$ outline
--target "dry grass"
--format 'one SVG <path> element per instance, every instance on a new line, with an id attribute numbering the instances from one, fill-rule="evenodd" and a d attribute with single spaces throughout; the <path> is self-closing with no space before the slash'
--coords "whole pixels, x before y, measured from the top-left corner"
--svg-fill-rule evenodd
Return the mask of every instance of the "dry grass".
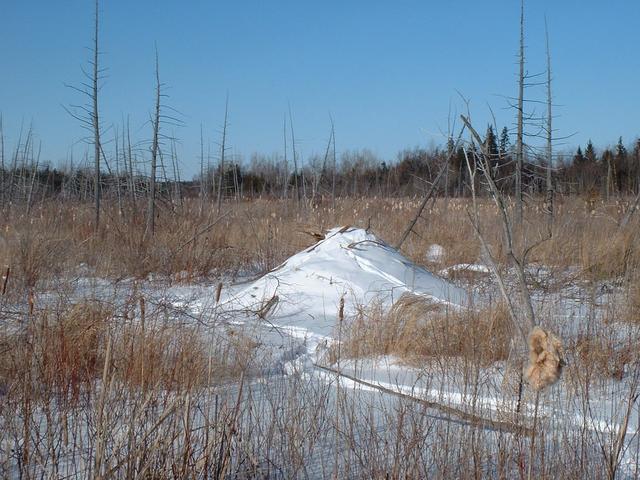
<path id="1" fill-rule="evenodd" d="M 430 358 L 457 357 L 471 359 L 484 365 L 489 365 L 497 361 L 505 360 L 508 356 L 511 337 L 511 322 L 505 308 L 500 305 L 480 310 L 465 309 L 458 310 L 437 305 L 422 297 L 410 294 L 403 294 L 387 313 L 380 305 L 368 311 L 363 311 L 347 324 L 344 329 L 341 355 L 353 358 L 387 355 L 394 355 L 411 364 L 422 365 Z"/>
<path id="2" fill-rule="evenodd" d="M 235 332 L 226 339 L 215 337 L 194 325 L 167 323 L 160 313 L 146 318 L 146 324 L 137 317 L 128 322 L 115 316 L 113 309 L 101 303 L 87 300 L 79 303 L 63 304 L 55 309 L 36 310 L 29 316 L 25 325 L 17 324 L 0 335 L 0 384 L 11 394 L 18 394 L 26 388 L 37 398 L 56 397 L 76 402 L 82 394 L 95 388 L 102 375 L 106 359 L 107 341 L 110 337 L 110 351 L 109 367 L 113 380 L 131 390 L 150 388 L 170 391 L 195 388 L 237 377 L 248 368 L 256 344 L 241 331 Z"/>
<path id="3" fill-rule="evenodd" d="M 0 358 L 0 381 L 10 393 L 23 391 L 28 388 L 37 399 L 51 395 L 60 398 L 68 398 L 76 401 L 82 391 L 91 388 L 101 369 L 105 335 L 109 324 L 110 312 L 99 305 L 90 303 L 68 305 L 57 311 L 46 310 L 29 314 L 24 325 L 14 325 L 11 329 L 13 333 L 5 332 L 2 336 L 2 344 L 6 345 Z"/>
<path id="4" fill-rule="evenodd" d="M 625 322 L 635 325 L 640 325 L 640 284 L 637 279 L 634 278 L 630 283 L 628 287 L 623 317 Z"/>
<path id="5" fill-rule="evenodd" d="M 484 477 L 525 478 L 528 460 L 535 462 L 534 478 L 604 478 L 603 458 L 611 458 L 606 434 L 579 433 L 565 425 L 548 425 L 530 460 L 529 439 L 447 422 L 408 401 L 374 406 L 369 397 L 340 396 L 329 387 L 296 377 L 266 376 L 248 387 L 257 345 L 242 329 L 204 328 L 201 324 L 170 322 L 162 309 L 141 309 L 139 292 L 134 291 L 125 306 L 67 297 L 65 279 L 91 275 L 116 281 L 128 277 L 144 279 L 154 274 L 175 283 L 269 270 L 313 241 L 304 231 L 320 231 L 338 225 L 370 226 L 373 232 L 392 244 L 414 213 L 419 199 L 339 199 L 335 210 L 324 204 L 303 209 L 290 202 L 260 200 L 225 205 L 228 215 L 210 229 L 217 216 L 209 205 L 201 215 L 197 200 L 160 210 L 155 237 L 145 238 L 142 211 L 125 208 L 122 215 L 107 201 L 99 234 L 93 234 L 91 205 L 52 202 L 36 207 L 27 219 L 15 205 L 0 218 L 0 265 L 11 269 L 6 296 L 0 296 L 0 476 L 30 478 L 49 476 L 94 477 L 95 452 L 109 444 L 102 463 L 103 478 L 336 477 L 333 472 L 346 477 L 480 478 Z M 388 311 L 374 304 L 343 325 L 341 355 L 351 357 L 394 355 L 415 366 L 462 360 L 470 372 L 462 380 L 469 391 L 479 390 L 479 369 L 507 359 L 513 331 L 505 308 L 499 304 L 483 309 L 457 310 L 436 305 L 420 297 L 405 295 Z M 640 303 L 637 270 L 640 260 L 637 219 L 626 231 L 610 234 L 624 213 L 625 202 L 598 203 L 559 198 L 554 238 L 534 248 L 530 258 L 574 281 L 597 287 L 601 280 L 615 280 L 627 294 L 610 299 L 616 320 L 637 326 Z M 576 397 L 574 403 L 589 405 L 590 383 L 606 392 L 610 381 L 627 380 L 638 364 L 637 345 L 604 330 L 592 333 L 586 325 L 566 345 L 569 366 L 563 381 Z M 403 247 L 403 253 L 421 265 L 431 244 L 444 246 L 445 256 L 429 265 L 433 270 L 479 260 L 480 250 L 466 215 L 467 199 L 437 201 Z M 480 202 L 481 222 L 500 266 L 504 266 L 498 215 L 490 201 Z M 527 238 L 536 238 L 545 226 L 545 215 L 533 204 L 527 208 Z M 307 469 L 309 458 L 325 458 L 328 444 L 332 458 L 320 473 Z M 549 396 L 545 409 L 574 405 L 550 403 Z M 616 422 L 620 411 L 612 407 L 611 418 Z M 478 285 L 473 275 L 464 281 Z M 36 300 L 47 295 L 48 303 Z"/>
<path id="6" fill-rule="evenodd" d="M 639 360 L 637 350 L 637 346 L 628 342 L 623 342 L 617 341 L 609 336 L 603 335 L 593 335 L 583 334 L 579 335 L 573 347 L 576 360 L 576 368 L 583 371 L 587 369 L 597 377 L 619 380 L 623 379 L 630 365 Z"/>
<path id="7" fill-rule="evenodd" d="M 12 267 L 12 285 L 33 287 L 81 264 L 90 266 L 98 275 L 119 278 L 130 276 L 142 278 L 154 273 L 188 281 L 207 276 L 246 271 L 267 271 L 312 241 L 305 230 L 321 231 L 337 225 L 368 226 L 384 240 L 393 244 L 416 210 L 420 199 L 339 199 L 335 210 L 324 204 L 300 209 L 290 202 L 261 200 L 228 204 L 228 215 L 213 226 L 216 219 L 215 208 L 205 208 L 201 214 L 198 200 L 185 200 L 184 205 L 160 211 L 155 237 L 144 237 L 144 216 L 137 210 L 125 207 L 121 215 L 115 205 L 105 204 L 103 228 L 95 237 L 92 227 L 93 212 L 90 205 L 52 202 L 41 206 L 28 218 L 16 209 L 5 212 L 0 224 L 0 263 Z M 541 244 L 531 252 L 530 260 L 558 269 L 577 268 L 581 278 L 594 281 L 623 275 L 640 263 L 640 250 L 635 239 L 639 228 L 636 222 L 624 232 L 612 234 L 625 212 L 625 202 L 590 204 L 588 210 L 580 199 L 568 198 L 557 203 L 557 218 L 553 239 Z M 425 221 L 418 224 L 417 235 L 411 235 L 403 247 L 403 252 L 418 264 L 426 264 L 425 254 L 433 243 L 445 247 L 443 258 L 430 266 L 442 268 L 461 263 L 473 263 L 480 260 L 480 249 L 467 216 L 468 199 L 439 200 L 423 214 Z M 480 201 L 479 212 L 486 237 L 499 261 L 505 261 L 501 248 L 501 228 L 495 207 L 489 200 Z M 528 210 L 528 238 L 536 240 L 544 230 L 546 218 L 534 203 Z"/>

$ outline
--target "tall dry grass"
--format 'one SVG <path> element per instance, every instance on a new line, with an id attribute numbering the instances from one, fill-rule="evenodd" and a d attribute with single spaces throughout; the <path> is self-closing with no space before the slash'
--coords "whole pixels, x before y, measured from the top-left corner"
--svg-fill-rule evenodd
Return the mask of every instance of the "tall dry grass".
<path id="1" fill-rule="evenodd" d="M 479 309 L 461 309 L 446 307 L 415 294 L 403 294 L 387 312 L 381 305 L 361 310 L 356 316 L 349 319 L 343 329 L 341 351 L 342 356 L 349 358 L 376 357 L 382 355 L 393 355 L 414 366 L 421 366 L 435 358 L 463 358 L 485 366 L 504 360 L 508 357 L 511 339 L 513 335 L 510 319 L 504 305 L 496 305 Z"/>
<path id="2" fill-rule="evenodd" d="M 126 276 L 144 278 L 152 273 L 189 280 L 226 273 L 267 271 L 314 240 L 304 232 L 319 231 L 345 224 L 367 227 L 392 245 L 416 211 L 420 199 L 370 199 L 339 199 L 335 209 L 325 204 L 302 208 L 291 202 L 262 200 L 227 204 L 228 214 L 216 223 L 215 207 L 211 206 L 201 214 L 199 200 L 186 200 L 184 205 L 159 210 L 155 237 L 145 236 L 143 216 L 132 208 L 118 210 L 115 205 L 105 205 L 105 221 L 99 234 L 93 234 L 91 205 L 64 202 L 43 204 L 28 217 L 18 210 L 5 211 L 0 224 L 0 262 L 11 267 L 14 281 L 29 287 L 80 265 L 90 266 L 97 275 L 119 278 Z M 628 207 L 628 202 L 594 203 L 570 197 L 558 202 L 553 238 L 532 249 L 530 260 L 559 270 L 574 267 L 581 278 L 600 280 L 623 275 L 638 265 L 637 222 L 623 232 L 617 232 L 616 227 Z M 431 244 L 443 245 L 445 253 L 433 268 L 480 261 L 480 249 L 467 216 L 468 199 L 440 199 L 424 213 L 415 232 L 403 246 L 403 252 L 418 264 L 429 263 L 425 256 Z M 479 204 L 479 212 L 489 245 L 494 247 L 498 259 L 502 261 L 500 220 L 494 205 L 488 200 Z M 545 213 L 534 204 L 528 208 L 526 236 L 532 244 L 546 229 Z"/>
<path id="3" fill-rule="evenodd" d="M 335 210 L 325 203 L 303 209 L 290 202 L 260 200 L 225 204 L 227 215 L 218 222 L 213 205 L 200 213 L 199 202 L 187 199 L 184 205 L 160 208 L 155 237 L 145 237 L 143 216 L 131 209 L 106 204 L 101 232 L 93 233 L 91 205 L 53 202 L 34 207 L 28 218 L 15 206 L 0 218 L 0 266 L 10 268 L 6 292 L 0 298 L 0 477 L 10 478 L 527 478 L 530 464 L 533 478 L 638 478 L 638 472 L 624 462 L 639 449 L 635 425 L 623 426 L 628 404 L 637 420 L 638 359 L 636 346 L 638 291 L 637 219 L 626 231 L 610 233 L 625 213 L 626 202 L 596 203 L 568 197 L 559 201 L 554 236 L 531 251 L 531 262 L 550 271 L 546 284 L 531 274 L 532 285 L 545 295 L 568 284 L 599 293 L 603 288 L 620 290 L 621 294 L 580 299 L 588 313 L 576 332 L 569 332 L 560 319 L 544 318 L 565 340 L 568 367 L 561 384 L 542 395 L 535 446 L 526 434 L 487 429 L 445 416 L 409 399 L 394 399 L 355 389 L 340 389 L 304 375 L 283 376 L 277 369 L 265 369 L 274 359 L 262 359 L 257 339 L 239 327 L 232 329 L 209 318 L 179 319 L 160 306 L 145 303 L 145 292 L 122 280 L 136 277 L 138 285 L 148 285 L 160 277 L 166 285 L 265 272 L 315 240 L 306 233 L 345 224 L 366 227 L 392 244 L 415 211 L 420 199 L 339 199 Z M 480 409 L 482 392 L 491 386 L 484 371 L 495 371 L 509 355 L 510 329 L 504 309 L 500 304 L 469 310 L 446 309 L 407 295 L 389 313 L 380 307 L 367 308 L 344 325 L 340 356 L 355 358 L 391 354 L 435 377 L 462 369 L 460 381 L 472 409 Z M 409 258 L 434 270 L 483 260 L 466 214 L 467 200 L 438 200 L 426 213 L 402 250 Z M 89 276 L 126 289 L 126 299 L 107 303 L 89 294 L 79 298 L 69 294 L 69 284 Z M 489 201 L 480 203 L 481 221 L 499 262 L 503 263 L 498 213 Z M 533 239 L 545 228 L 545 214 L 532 204 L 527 210 L 527 239 Z M 584 421 L 576 424 L 547 413 L 554 410 L 579 411 Z M 442 259 L 425 258 L 432 243 L 445 247 Z M 487 280 L 472 275 L 458 281 L 474 288 Z M 604 399 L 615 399 L 594 415 L 596 405 Z"/>

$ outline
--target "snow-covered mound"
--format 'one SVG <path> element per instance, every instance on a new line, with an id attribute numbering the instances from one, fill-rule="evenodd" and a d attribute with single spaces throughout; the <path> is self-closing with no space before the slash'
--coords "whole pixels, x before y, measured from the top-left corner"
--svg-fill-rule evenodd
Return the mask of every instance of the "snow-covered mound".
<path id="1" fill-rule="evenodd" d="M 291 257 L 278 268 L 257 280 L 227 300 L 225 309 L 259 312 L 271 321 L 281 326 L 287 325 L 294 335 L 296 329 L 321 335 L 329 335 L 336 324 L 340 300 L 344 297 L 346 315 L 353 314 L 359 306 L 365 306 L 375 301 L 390 305 L 404 293 L 409 292 L 426 296 L 433 301 L 455 305 L 467 304 L 467 293 L 443 279 L 416 265 L 374 235 L 358 228 L 334 228 L 328 232 L 323 240 Z"/>

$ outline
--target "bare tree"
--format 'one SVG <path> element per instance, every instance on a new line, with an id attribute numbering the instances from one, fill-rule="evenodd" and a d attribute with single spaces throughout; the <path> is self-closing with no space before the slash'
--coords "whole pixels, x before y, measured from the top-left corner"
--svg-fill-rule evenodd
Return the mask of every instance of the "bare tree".
<path id="1" fill-rule="evenodd" d="M 115 184 L 117 197 L 118 209 L 118 213 L 121 218 L 124 214 L 122 206 L 121 186 L 120 163 L 119 138 L 117 127 L 118 126 L 114 126 L 114 134 L 115 156 L 115 170 L 116 168 Z M 124 150 L 123 153 L 124 156 Z M 125 159 L 126 162 L 126 156 Z"/>
<path id="2" fill-rule="evenodd" d="M 155 100 L 155 108 L 152 120 L 153 134 L 151 149 L 151 166 L 148 198 L 147 217 L 145 234 L 154 235 L 155 225 L 155 208 L 156 186 L 156 181 L 157 161 L 159 150 L 160 111 L 161 91 L 161 86 L 159 72 L 159 64 L 157 48 L 156 47 L 155 58 L 155 75 L 156 79 Z"/>
<path id="3" fill-rule="evenodd" d="M 101 157 L 102 153 L 99 102 L 100 81 L 104 72 L 99 66 L 99 0 L 95 0 L 94 32 L 91 50 L 92 57 L 89 63 L 92 72 L 82 70 L 86 80 L 78 86 L 66 85 L 81 94 L 87 99 L 87 103 L 83 105 L 71 105 L 71 108 L 63 107 L 71 116 L 80 122 L 81 126 L 91 132 L 94 149 L 94 202 L 95 206 L 94 223 L 94 231 L 98 232 L 100 221 L 101 195 Z"/>
<path id="4" fill-rule="evenodd" d="M 527 255 L 533 247 L 529 247 L 520 256 L 516 251 L 516 247 L 514 239 L 513 223 L 509 216 L 507 207 L 503 197 L 496 185 L 491 173 L 492 169 L 489 161 L 490 155 L 486 150 L 486 145 L 471 124 L 468 118 L 461 115 L 462 121 L 471 133 L 472 137 L 481 147 L 481 151 L 473 165 L 479 168 L 485 180 L 492 198 L 498 210 L 501 219 L 503 238 L 502 244 L 506 255 L 512 265 L 516 270 L 518 286 L 521 301 L 519 309 L 515 308 L 514 303 L 506 288 L 506 284 L 498 270 L 495 258 L 485 240 L 481 230 L 475 200 L 476 196 L 472 181 L 472 196 L 474 211 L 470 216 L 474 230 L 483 248 L 484 253 L 492 271 L 498 282 L 503 297 L 508 307 L 514 325 L 524 341 L 526 348 L 527 334 L 535 325 L 535 316 L 529 291 L 526 281 L 525 269 Z M 468 169 L 472 178 L 476 174 L 467 157 Z M 523 311 L 525 320 L 524 325 L 517 314 L 518 311 Z"/>
<path id="5" fill-rule="evenodd" d="M 31 210 L 33 199 L 34 189 L 35 189 L 37 173 L 41 152 L 42 145 L 40 141 L 38 151 L 35 161 L 32 166 L 32 173 L 31 180 L 28 193 L 27 202 L 27 208 L 26 212 L 28 216 Z"/>
<path id="6" fill-rule="evenodd" d="M 227 95 L 225 105 L 224 123 L 223 124 L 222 137 L 220 155 L 220 164 L 219 179 L 217 197 L 217 211 L 218 215 L 220 214 L 222 201 L 223 186 L 225 162 L 226 144 L 226 140 L 228 121 L 228 93 Z"/>
<path id="7" fill-rule="evenodd" d="M 313 177 L 311 203 L 314 204 L 319 191 L 322 186 L 323 179 L 326 179 L 327 164 L 329 159 L 329 155 L 331 150 L 333 131 L 333 124 L 332 126 L 326 147 L 325 152 L 323 159 L 322 165 L 318 172 L 316 171 Z"/>
<path id="8" fill-rule="evenodd" d="M 548 216 L 548 228 L 551 235 L 554 216 L 554 192 L 552 171 L 553 169 L 553 154 L 552 103 L 552 93 L 551 84 L 552 78 L 550 49 L 547 22 L 545 16 L 545 32 L 546 46 L 547 68 L 547 92 L 546 139 L 546 157 L 547 161 L 546 180 L 546 208 Z"/>
<path id="9" fill-rule="evenodd" d="M 301 196 L 298 179 L 298 170 L 297 155 L 295 141 L 294 129 L 292 117 L 291 108 L 289 104 L 289 114 L 291 134 L 292 148 L 294 167 L 294 185 L 296 192 L 296 198 L 298 203 L 300 202 Z"/>
<path id="10" fill-rule="evenodd" d="M 174 194 L 176 203 L 182 204 L 182 196 L 181 187 L 180 172 L 176 147 L 176 142 L 174 137 L 172 137 L 171 142 L 171 155 L 173 174 Z"/>
<path id="11" fill-rule="evenodd" d="M 122 142 L 123 155 L 125 162 L 125 170 L 128 171 L 128 187 L 131 204 L 134 214 L 136 209 L 136 193 L 134 172 L 132 150 L 130 132 L 129 117 L 127 117 L 126 126 L 126 136 L 124 131 L 125 127 L 124 120 L 123 118 L 123 137 Z"/>
<path id="12" fill-rule="evenodd" d="M 516 214 L 515 219 L 516 227 L 520 229 L 523 219 L 522 173 L 524 158 L 524 144 L 523 140 L 524 134 L 524 87 L 525 77 L 524 66 L 525 62 L 524 45 L 524 0 L 521 0 L 520 29 L 519 58 L 518 95 L 517 104 L 517 120 L 516 157 L 515 188 Z"/>
<path id="13" fill-rule="evenodd" d="M 331 192 L 332 204 L 332 209 L 336 210 L 335 209 L 335 199 L 336 177 L 336 167 L 337 169 L 336 160 L 336 152 L 335 131 L 334 122 L 332 117 L 330 115 L 331 121 L 331 130 L 332 148 L 333 152 L 332 153 L 333 157 L 332 172 L 332 188 Z"/>
<path id="14" fill-rule="evenodd" d="M 99 79 L 99 75 L 100 71 L 98 62 L 99 58 L 99 2 L 96 0 L 95 5 L 95 25 L 94 34 L 93 57 L 92 97 L 93 113 L 92 117 L 93 121 L 94 143 L 94 158 L 95 178 L 94 182 L 95 220 L 95 231 L 99 229 L 100 215 L 101 181 L 100 172 L 100 157 L 101 153 L 100 130 L 98 101 Z"/>
<path id="15" fill-rule="evenodd" d="M 287 148 L 286 115 L 285 113 L 283 124 L 283 131 L 284 153 L 284 175 L 283 194 L 283 198 L 286 199 L 288 198 L 288 190 L 289 176 L 287 154 Z"/>
<path id="16" fill-rule="evenodd" d="M 5 204 L 6 189 L 5 182 L 5 174 L 6 176 L 5 167 L 5 151 L 4 138 L 3 121 L 3 117 L 0 113 L 0 189 L 1 193 L 0 202 L 0 208 L 4 208 Z"/>
<path id="17" fill-rule="evenodd" d="M 207 194 L 206 181 L 208 174 L 205 170 L 204 163 L 204 151 L 203 128 L 201 123 L 200 128 L 200 187 L 199 191 L 200 199 L 200 214 L 201 216 L 204 210 L 204 205 Z"/>

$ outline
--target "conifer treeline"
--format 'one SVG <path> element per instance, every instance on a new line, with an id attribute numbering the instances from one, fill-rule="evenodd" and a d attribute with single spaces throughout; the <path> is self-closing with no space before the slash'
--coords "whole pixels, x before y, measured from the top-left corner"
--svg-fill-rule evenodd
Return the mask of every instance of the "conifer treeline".
<path id="1" fill-rule="evenodd" d="M 180 201 L 185 197 L 216 198 L 218 185 L 222 185 L 223 196 L 228 199 L 283 198 L 304 198 L 315 201 L 334 197 L 364 197 L 371 196 L 394 197 L 420 195 L 434 180 L 447 158 L 452 157 L 438 188 L 440 196 L 461 197 L 469 195 L 469 177 L 463 147 L 456 148 L 452 138 L 446 145 L 430 149 L 418 148 L 403 150 L 394 161 L 382 160 L 369 150 L 349 151 L 340 154 L 335 163 L 326 156 L 312 156 L 298 167 L 296 180 L 292 167 L 283 156 L 254 154 L 246 162 L 236 158 L 226 163 L 221 183 L 219 166 L 210 166 L 199 176 L 190 181 L 181 181 L 175 157 L 169 169 L 162 162 L 158 182 L 159 193 L 167 200 Z M 565 194 L 609 197 L 636 194 L 640 189 L 640 138 L 628 149 L 620 137 L 615 147 L 597 150 L 590 140 L 584 148 L 578 147 L 573 155 L 564 153 L 556 155 L 552 168 L 556 191 Z M 16 149 L 10 160 L 4 157 L 0 168 L 0 205 L 25 202 L 29 205 L 53 197 L 89 201 L 95 195 L 93 170 L 89 167 L 54 168 L 40 163 L 31 146 Z M 101 177 L 101 188 L 104 196 L 123 202 L 145 197 L 148 190 L 149 178 L 143 171 L 143 162 L 132 166 L 134 160 L 125 156 L 107 162 L 108 168 Z M 506 127 L 497 136 L 489 125 L 484 140 L 491 155 L 492 173 L 499 187 L 508 195 L 514 192 L 514 171 L 513 148 Z M 523 179 L 525 190 L 530 196 L 544 193 L 544 174 L 547 167 L 545 160 L 532 149 L 528 153 Z M 472 146 L 466 145 L 467 155 L 473 161 Z"/>

